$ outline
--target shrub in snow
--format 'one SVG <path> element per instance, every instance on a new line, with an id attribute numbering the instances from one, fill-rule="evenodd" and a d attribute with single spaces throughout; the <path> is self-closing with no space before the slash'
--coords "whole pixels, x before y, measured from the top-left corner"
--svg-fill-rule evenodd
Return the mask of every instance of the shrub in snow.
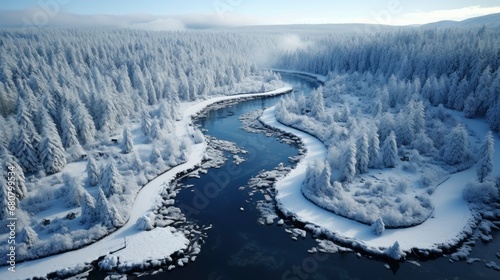
<path id="1" fill-rule="evenodd" d="M 141 171 L 143 167 L 143 163 L 138 153 L 136 152 L 134 152 L 130 160 L 129 167 L 131 169 L 135 171 L 135 174 L 137 174 Z"/>
<path id="2" fill-rule="evenodd" d="M 110 271 L 117 267 L 118 263 L 118 257 L 114 255 L 110 254 L 108 255 L 106 255 L 100 263 L 99 261 L 99 268 L 102 270 L 106 271 Z"/>
<path id="3" fill-rule="evenodd" d="M 420 131 L 422 132 L 417 133 L 414 140 L 413 139 L 412 145 L 420 154 L 427 155 L 425 154 L 430 155 L 434 153 L 436 149 L 435 149 L 433 140 L 426 135 L 425 131 Z"/>
<path id="4" fill-rule="evenodd" d="M 385 225 L 382 218 L 380 216 L 379 218 L 375 220 L 375 221 L 371 226 L 371 227 L 375 234 L 381 236 L 385 230 Z"/>
<path id="5" fill-rule="evenodd" d="M 481 183 L 487 177 L 491 174 L 493 168 L 494 148 L 494 139 L 492 134 L 490 130 L 486 136 L 482 145 L 479 152 L 479 159 L 476 168 L 478 179 Z"/>
<path id="6" fill-rule="evenodd" d="M 393 245 L 387 248 L 384 252 L 387 256 L 395 260 L 399 260 L 405 257 L 406 255 L 400 248 L 400 246 L 398 242 L 396 241 Z"/>
<path id="7" fill-rule="evenodd" d="M 483 182 L 473 181 L 469 182 L 466 187 L 464 191 L 464 196 L 466 200 L 470 203 L 479 203 L 479 204 L 492 202 L 500 198 L 499 195 L 500 195 L 499 190 L 497 186 L 500 182 L 495 182 L 495 180 L 484 180 Z"/>
<path id="8" fill-rule="evenodd" d="M 150 155 L 150 161 L 152 165 L 156 165 L 162 163 L 163 163 L 163 159 L 159 148 L 156 144 L 153 147 L 153 148 Z"/>
<path id="9" fill-rule="evenodd" d="M 136 227 L 141 230 L 145 230 L 148 231 L 153 229 L 154 227 L 154 223 L 155 217 L 154 213 L 150 212 L 146 214 L 145 214 L 139 218 L 138 219 L 136 223 Z"/>
<path id="10" fill-rule="evenodd" d="M 62 187 L 63 197 L 65 197 L 64 202 L 65 200 L 65 205 L 68 207 L 76 206 L 80 206 L 84 195 L 85 195 L 85 190 L 82 185 L 80 181 L 76 178 L 72 177 L 68 174 L 63 174 L 63 179 L 64 183 Z"/>

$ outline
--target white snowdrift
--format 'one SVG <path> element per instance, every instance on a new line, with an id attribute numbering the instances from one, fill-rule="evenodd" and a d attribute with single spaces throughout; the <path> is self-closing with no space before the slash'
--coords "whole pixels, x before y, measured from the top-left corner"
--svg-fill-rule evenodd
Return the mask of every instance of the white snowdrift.
<path id="1" fill-rule="evenodd" d="M 139 231 L 136 227 L 136 220 L 151 210 L 165 182 L 171 181 L 178 173 L 194 167 L 201 162 L 207 145 L 203 142 L 199 144 L 193 144 L 188 161 L 171 169 L 144 186 L 138 194 L 134 203 L 128 222 L 118 230 L 97 242 L 77 250 L 17 264 L 15 273 L 9 272 L 5 265 L 0 271 L 0 279 L 23 279 L 41 276 L 63 269 L 76 267 L 84 263 L 89 263 L 122 247 L 126 236 L 132 243 L 128 245 L 142 250 L 126 250 L 117 252 L 126 260 L 136 262 L 140 260 L 163 259 L 175 252 L 187 246 L 185 237 L 175 235 L 175 238 L 168 238 L 169 234 L 160 228 L 150 231 Z M 283 87 L 275 90 L 263 93 L 223 96 L 182 105 L 183 119 L 175 123 L 178 139 L 186 135 L 187 127 L 192 125 L 192 117 L 200 112 L 209 105 L 223 101 L 244 98 L 276 95 L 291 91 L 292 87 Z M 162 246 L 163 250 L 147 250 L 148 246 L 164 242 L 168 239 L 169 245 Z"/>
<path id="2" fill-rule="evenodd" d="M 313 224 L 333 233 L 347 240 L 354 240 L 371 251 L 390 247 L 397 241 L 403 251 L 408 251 L 414 248 L 435 250 L 441 245 L 455 245 L 471 225 L 473 216 L 463 196 L 463 192 L 467 182 L 476 177 L 475 167 L 466 170 L 452 175 L 450 179 L 437 188 L 431 199 L 435 208 L 432 218 L 417 226 L 403 229 L 388 229 L 380 236 L 376 235 L 369 226 L 341 217 L 319 207 L 305 198 L 301 191 L 301 186 L 305 178 L 307 167 L 314 160 L 325 160 L 327 152 L 325 146 L 316 138 L 304 132 L 286 126 L 278 122 L 275 116 L 275 107 L 264 110 L 261 120 L 268 125 L 283 131 L 289 132 L 301 138 L 307 149 L 306 157 L 284 178 L 276 183 L 277 194 L 276 198 L 280 206 L 285 212 L 292 213 L 301 221 Z M 464 123 L 479 136 L 487 134 L 488 126 L 483 121 L 463 119 Z M 495 152 L 494 175 L 500 175 L 500 140 L 495 138 Z"/>

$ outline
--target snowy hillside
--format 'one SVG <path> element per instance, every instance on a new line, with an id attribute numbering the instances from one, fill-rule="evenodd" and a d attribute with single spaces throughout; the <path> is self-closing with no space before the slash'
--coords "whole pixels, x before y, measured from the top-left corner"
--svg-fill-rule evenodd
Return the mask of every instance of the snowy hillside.
<path id="1" fill-rule="evenodd" d="M 479 28 L 484 26 L 488 28 L 497 29 L 495 28 L 500 28 L 500 13 L 495 13 L 497 14 L 492 14 L 484 16 L 477 17 L 471 18 L 461 21 L 442 21 L 423 25 L 422 28 Z"/>

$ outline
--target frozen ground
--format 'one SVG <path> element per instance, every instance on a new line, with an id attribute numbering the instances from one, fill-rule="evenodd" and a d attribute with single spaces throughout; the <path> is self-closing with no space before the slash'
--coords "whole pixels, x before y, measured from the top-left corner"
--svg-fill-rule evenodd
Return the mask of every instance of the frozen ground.
<path id="1" fill-rule="evenodd" d="M 125 236 L 129 241 L 128 247 L 143 248 L 168 240 L 168 245 L 162 245 L 162 250 L 124 250 L 117 252 L 126 260 L 130 260 L 135 263 L 140 260 L 164 259 L 180 249 L 186 248 L 187 244 L 185 237 L 173 232 L 169 229 L 156 228 L 151 231 L 141 231 L 136 228 L 137 219 L 150 212 L 165 184 L 175 178 L 176 174 L 191 168 L 201 163 L 206 147 L 206 142 L 193 145 L 188 161 L 171 169 L 144 186 L 138 194 L 134 202 L 129 219 L 125 225 L 118 230 L 104 238 L 84 248 L 52 256 L 17 264 L 15 273 L 9 272 L 6 267 L 0 270 L 0 279 L 23 279 L 46 275 L 52 272 L 64 269 L 79 267 L 84 264 L 106 255 L 123 247 Z M 180 138 L 184 136 L 192 125 L 192 117 L 196 115 L 209 105 L 231 99 L 276 95 L 291 91 L 291 87 L 284 87 L 264 93 L 235 95 L 218 97 L 207 100 L 182 104 L 183 119 L 175 123 L 176 135 Z"/>
<path id="2" fill-rule="evenodd" d="M 371 227 L 336 215 L 319 207 L 308 200 L 302 195 L 301 188 L 308 165 L 315 160 L 324 160 L 327 153 L 325 146 L 316 138 L 308 134 L 281 124 L 277 120 L 275 116 L 275 107 L 265 110 L 261 119 L 266 124 L 281 130 L 292 133 L 301 138 L 307 149 L 307 153 L 304 159 L 283 179 L 276 183 L 278 205 L 284 213 L 295 216 L 303 222 L 313 224 L 345 240 L 352 241 L 369 251 L 380 252 L 398 242 L 402 251 L 408 251 L 414 248 L 433 250 L 443 246 L 447 247 L 457 244 L 466 232 L 470 232 L 473 220 L 472 212 L 463 197 L 463 192 L 467 183 L 476 176 L 475 167 L 451 175 L 450 179 L 437 188 L 435 192 L 431 197 L 432 202 L 435 207 L 432 218 L 417 226 L 403 229 L 386 229 L 383 235 L 379 236 L 373 233 Z M 456 116 L 460 118 L 480 139 L 486 134 L 488 127 L 484 121 L 478 120 L 471 120 L 463 118 L 457 112 Z M 493 175 L 496 176 L 500 175 L 500 141 L 496 135 L 495 140 L 495 161 Z"/>

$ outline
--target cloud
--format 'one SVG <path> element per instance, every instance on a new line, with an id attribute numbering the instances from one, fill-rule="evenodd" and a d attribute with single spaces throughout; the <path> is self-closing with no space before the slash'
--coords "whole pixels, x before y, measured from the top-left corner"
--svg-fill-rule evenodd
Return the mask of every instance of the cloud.
<path id="1" fill-rule="evenodd" d="M 252 25 L 256 25 L 265 23 L 269 23 L 260 18 L 252 16 L 233 13 L 213 14 L 166 15 L 137 14 L 119 15 L 83 15 L 68 13 L 62 11 L 52 12 L 48 12 L 40 8 L 34 8 L 23 10 L 0 10 L 0 26 L 9 26 L 40 27 L 51 26 L 64 27 L 87 26 L 106 26 L 128 28 L 151 30 L 173 30 L 196 29 Z"/>
<path id="2" fill-rule="evenodd" d="M 157 19 L 152 21 L 141 23 L 132 24 L 130 27 L 132 28 L 156 31 L 177 31 L 184 30 L 187 28 L 186 27 L 182 21 L 176 19 L 170 18 L 166 18 L 164 19 Z"/>
<path id="3" fill-rule="evenodd" d="M 416 12 L 403 14 L 399 16 L 395 16 L 391 25 L 400 25 L 419 24 L 423 24 L 435 22 L 444 20 L 448 20 L 461 21 L 469 18 L 481 16 L 496 13 L 500 13 L 500 6 L 494 7 L 481 7 L 480 5 L 471 6 L 457 9 L 442 10 L 438 10 L 427 12 Z"/>
<path id="4" fill-rule="evenodd" d="M 292 34 L 287 34 L 289 35 L 285 35 L 281 36 L 279 46 L 282 50 L 288 51 L 292 52 L 298 50 L 305 49 L 313 44 L 312 42 L 308 41 L 303 41 L 298 35 Z"/>

